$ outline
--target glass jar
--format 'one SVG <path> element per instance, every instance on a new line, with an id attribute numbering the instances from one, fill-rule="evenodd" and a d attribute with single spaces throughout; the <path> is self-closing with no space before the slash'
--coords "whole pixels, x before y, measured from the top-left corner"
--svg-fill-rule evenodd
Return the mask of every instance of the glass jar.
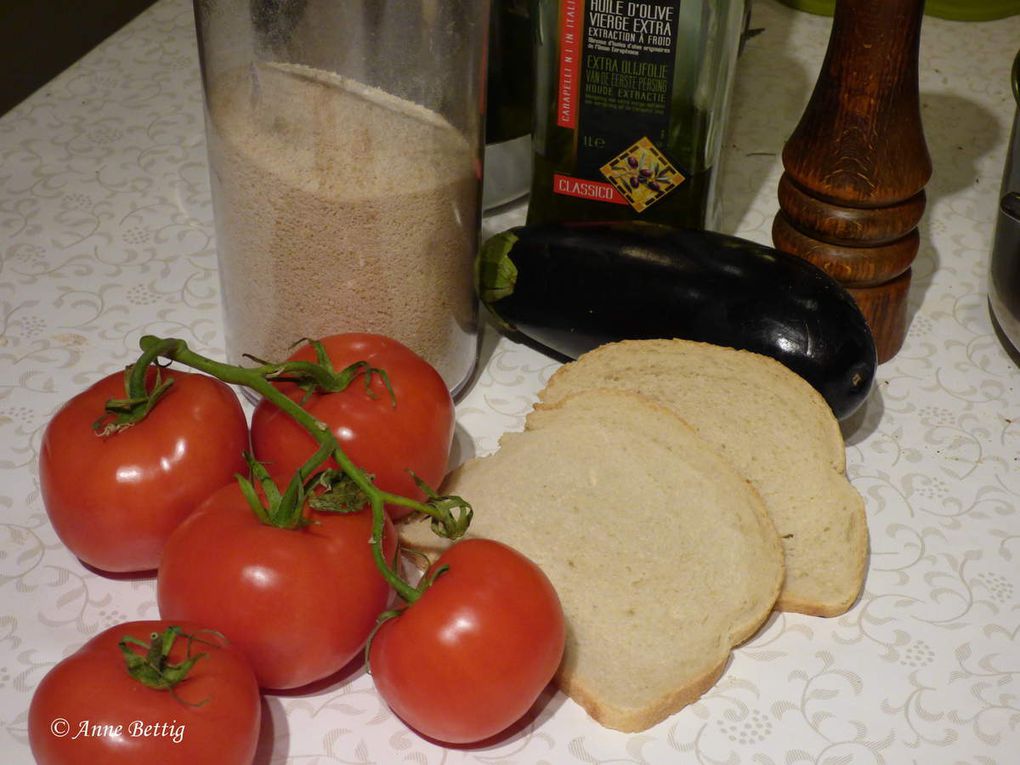
<path id="1" fill-rule="evenodd" d="M 1008 342 L 1014 358 L 1020 364 L 1020 280 L 1020 50 L 1012 61 L 1011 82 L 1013 95 L 1016 101 L 1016 108 L 1003 171 L 999 207 L 990 261 L 988 280 L 989 302 L 994 321 Z"/>
<path id="2" fill-rule="evenodd" d="M 294 342 L 340 332 L 361 331 L 385 334 L 409 346 L 437 368 L 451 390 L 457 392 L 471 376 L 478 354 L 478 321 L 471 269 L 478 239 L 483 139 L 484 44 L 489 8 L 476 0 L 196 0 L 195 7 L 206 110 L 206 128 L 228 356 L 236 364 L 246 356 L 275 361 L 287 357 Z"/>

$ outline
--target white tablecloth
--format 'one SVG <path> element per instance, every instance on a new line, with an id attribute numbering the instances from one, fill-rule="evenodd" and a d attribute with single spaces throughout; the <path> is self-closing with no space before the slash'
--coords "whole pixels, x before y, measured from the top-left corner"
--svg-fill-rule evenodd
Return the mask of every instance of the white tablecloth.
<path id="1" fill-rule="evenodd" d="M 565 697 L 555 694 L 526 726 L 488 748 L 444 750 L 412 734 L 388 712 L 361 670 L 313 692 L 266 696 L 266 728 L 259 763 L 694 763 L 728 765 L 1014 763 L 1020 759 L 1020 373 L 993 333 L 986 304 L 986 271 L 1013 106 L 1008 71 L 1020 39 L 1020 17 L 982 24 L 925 19 L 921 47 L 921 86 L 924 122 L 934 165 L 910 300 L 911 326 L 902 352 L 882 367 L 867 408 L 846 427 L 849 475 L 867 500 L 872 552 L 865 593 L 849 614 L 832 620 L 777 614 L 755 638 L 738 650 L 719 684 L 693 705 L 643 734 L 626 735 L 601 728 Z M 29 763 L 25 713 L 34 688 L 48 668 L 95 633 L 120 621 L 157 617 L 150 578 L 107 578 L 86 570 L 57 540 L 43 510 L 37 483 L 36 456 L 47 419 L 69 396 L 133 359 L 142 333 L 180 336 L 208 354 L 222 354 L 222 330 L 192 10 L 187 0 L 163 0 L 0 120 L 0 763 Z M 721 228 L 768 244 L 781 166 L 778 154 L 807 101 L 827 43 L 830 20 L 758 0 L 752 25 L 765 30 L 749 42 L 741 59 L 722 184 L 726 209 Z M 482 374 L 458 406 L 457 458 L 493 450 L 501 433 L 518 428 L 556 362 L 498 336 L 490 327 L 486 335 Z M 485 222 L 490 232 L 522 219 L 519 207 Z"/>

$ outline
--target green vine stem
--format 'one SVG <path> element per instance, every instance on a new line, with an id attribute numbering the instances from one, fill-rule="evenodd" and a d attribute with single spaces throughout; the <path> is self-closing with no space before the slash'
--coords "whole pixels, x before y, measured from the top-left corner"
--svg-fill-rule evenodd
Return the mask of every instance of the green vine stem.
<path id="1" fill-rule="evenodd" d="M 331 455 L 343 472 L 368 499 L 373 518 L 371 542 L 375 562 L 382 575 L 404 601 L 412 604 L 424 591 L 407 583 L 387 561 L 382 548 L 382 539 L 386 517 L 385 504 L 397 505 L 431 516 L 434 531 L 455 540 L 466 531 L 471 515 L 470 507 L 458 498 L 440 497 L 426 490 L 429 501 L 424 503 L 379 489 L 372 481 L 342 450 L 327 424 L 315 418 L 304 408 L 276 388 L 271 381 L 286 375 L 300 374 L 322 382 L 325 390 L 334 389 L 336 373 L 322 366 L 307 362 L 288 362 L 250 367 L 241 367 L 213 360 L 192 351 L 184 340 L 173 338 L 162 339 L 148 334 L 139 339 L 142 355 L 131 371 L 128 384 L 128 397 L 145 391 L 146 367 L 160 357 L 172 360 L 212 376 L 226 383 L 245 386 L 258 393 L 288 415 L 309 432 L 320 448 L 301 468 L 284 495 L 300 512 L 303 498 L 302 489 L 322 462 Z M 273 525 L 299 524 L 292 518 L 286 520 L 268 518 Z M 461 510 L 455 517 L 453 509 Z M 259 516 L 265 523 L 268 517 Z"/>

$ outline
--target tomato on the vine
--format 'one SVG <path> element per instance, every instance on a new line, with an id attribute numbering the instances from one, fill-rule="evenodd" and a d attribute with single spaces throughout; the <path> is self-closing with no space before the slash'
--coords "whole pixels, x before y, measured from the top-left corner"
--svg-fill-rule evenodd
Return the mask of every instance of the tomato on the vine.
<path id="1" fill-rule="evenodd" d="M 559 599 L 551 583 L 538 566 L 517 551 L 501 543 L 482 539 L 469 539 L 454 544 L 437 559 L 426 576 L 436 578 L 421 596 L 397 615 L 383 622 L 373 637 L 369 651 L 370 668 L 377 689 L 395 713 L 418 732 L 444 743 L 475 743 L 504 731 L 528 711 L 558 669 L 564 648 L 565 624 Z"/>
<path id="2" fill-rule="evenodd" d="M 307 523 L 296 528 L 282 528 L 264 523 L 256 516 L 238 485 L 229 486 L 215 493 L 179 526 L 167 543 L 157 577 L 157 597 L 161 618 L 200 622 L 224 633 L 248 656 L 262 688 L 279 689 L 300 687 L 341 670 L 361 650 L 380 613 L 387 607 L 392 590 L 376 566 L 371 546 L 372 518 L 369 510 L 341 513 L 302 509 Z M 393 560 L 397 537 L 388 517 L 383 518 L 382 550 L 387 560 Z"/>
<path id="3" fill-rule="evenodd" d="M 158 763 L 162 765 L 193 765 L 204 762 L 219 765 L 249 765 L 254 757 L 259 735 L 261 702 L 255 678 L 245 656 L 221 636 L 195 625 L 155 621 L 138 621 L 120 624 L 99 634 L 52 668 L 36 688 L 28 711 L 28 728 L 31 750 L 39 765 L 74 765 Z M 167 678 L 165 688 L 151 687 L 136 677 L 139 671 L 144 677 Z M 132 664 L 146 663 L 134 676 L 129 670 L 125 650 L 134 656 Z M 173 678 L 193 658 L 182 679 Z M 153 655 L 150 639 L 160 643 Z"/>
<path id="4" fill-rule="evenodd" d="M 292 384 L 282 383 L 278 388 L 330 428 L 342 449 L 358 467 L 373 477 L 375 485 L 385 491 L 419 500 L 425 496 L 408 470 L 432 487 L 437 487 L 445 475 L 455 428 L 454 404 L 439 373 L 417 354 L 393 339 L 374 334 L 350 333 L 326 337 L 320 341 L 336 371 L 361 361 L 384 372 L 393 390 L 388 389 L 382 375 L 373 372 L 357 376 L 344 391 L 309 394 Z M 318 446 L 308 432 L 266 399 L 256 407 L 250 429 L 254 456 L 276 474 L 292 475 Z M 302 345 L 288 360 L 316 361 L 316 352 L 311 344 Z M 407 514 L 408 509 L 388 504 L 387 509 L 395 520 Z"/>
<path id="5" fill-rule="evenodd" d="M 107 572 L 130 572 L 156 569 L 166 540 L 180 522 L 215 490 L 233 481 L 235 473 L 247 471 L 243 453 L 248 446 L 247 423 L 238 398 L 228 385 L 208 375 L 163 369 L 158 372 L 162 382 L 173 381 L 140 422 L 104 436 L 92 426 L 103 417 L 107 401 L 125 397 L 125 372 L 111 374 L 69 400 L 51 419 L 43 437 L 39 463 L 40 483 L 43 503 L 58 537 L 84 563 Z M 150 390 L 158 371 L 151 366 L 146 372 Z"/>

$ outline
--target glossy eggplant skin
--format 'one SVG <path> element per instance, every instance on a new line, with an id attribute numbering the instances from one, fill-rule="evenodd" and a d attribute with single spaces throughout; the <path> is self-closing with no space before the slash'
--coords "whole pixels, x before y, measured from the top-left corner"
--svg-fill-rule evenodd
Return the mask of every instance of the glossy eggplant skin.
<path id="1" fill-rule="evenodd" d="M 800 258 L 747 240 L 712 232 L 676 228 L 642 222 L 560 223 L 516 227 L 495 236 L 483 244 L 476 263 L 476 281 L 479 297 L 503 328 L 569 359 L 605 343 L 626 339 L 683 338 L 752 351 L 775 358 L 810 383 L 822 394 L 838 419 L 845 419 L 863 403 L 872 388 L 877 363 L 875 345 L 866 321 L 850 294 L 823 271 Z"/>

